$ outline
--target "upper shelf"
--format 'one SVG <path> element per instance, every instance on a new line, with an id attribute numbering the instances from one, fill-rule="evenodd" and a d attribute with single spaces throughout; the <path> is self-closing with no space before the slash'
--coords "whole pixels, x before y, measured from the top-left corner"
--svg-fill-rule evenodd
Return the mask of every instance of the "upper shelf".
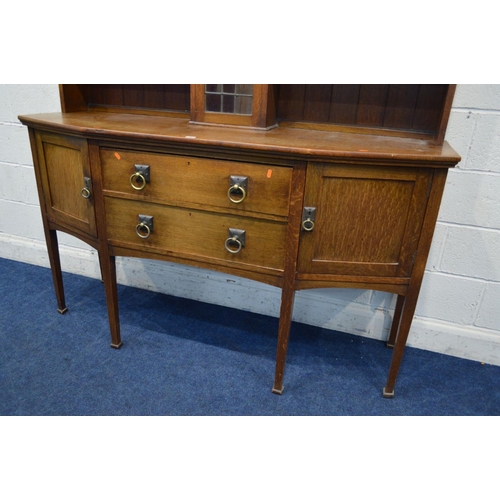
<path id="1" fill-rule="evenodd" d="M 262 129 L 269 129 L 277 126 L 307 129 L 404 137 L 424 139 L 438 145 L 443 143 L 456 85 L 442 84 L 274 84 L 218 85 L 160 84 L 131 85 L 125 84 L 61 84 L 60 89 L 62 112 L 87 111 L 99 111 L 185 117 L 190 118 L 192 123 L 208 123 L 220 125 L 245 126 Z M 239 93 L 238 87 L 245 90 Z M 218 106 L 213 105 L 216 98 Z"/>

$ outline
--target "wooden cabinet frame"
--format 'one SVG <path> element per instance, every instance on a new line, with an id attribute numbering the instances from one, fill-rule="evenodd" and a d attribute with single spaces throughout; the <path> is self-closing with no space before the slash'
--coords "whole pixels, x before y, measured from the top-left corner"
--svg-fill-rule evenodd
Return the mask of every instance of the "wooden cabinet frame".
<path id="1" fill-rule="evenodd" d="M 268 129 L 276 126 L 276 119 L 274 93 L 273 86 L 268 84 L 253 84 L 253 103 L 251 115 L 244 115 L 232 114 L 209 112 L 205 110 L 205 84 L 198 84 L 196 85 L 191 85 L 191 122 L 196 123 L 241 126 L 263 129 Z"/>
<path id="2" fill-rule="evenodd" d="M 337 132 L 322 126 L 315 130 L 286 126 L 272 127 L 276 105 L 276 85 L 254 85 L 254 113 L 223 127 L 224 116 L 215 117 L 219 127 L 206 126 L 212 119 L 202 105 L 203 86 L 191 85 L 191 121 L 184 112 L 172 117 L 161 113 L 91 108 L 87 100 L 94 90 L 72 85 L 62 90 L 64 112 L 19 117 L 29 130 L 42 215 L 59 312 L 66 310 L 56 231 L 64 231 L 85 241 L 98 251 L 108 310 L 112 346 L 118 348 L 122 344 L 119 318 L 115 260 L 117 256 L 160 259 L 220 271 L 278 286 L 282 291 L 273 392 L 281 395 L 295 291 L 312 288 L 343 287 L 379 290 L 396 294 L 398 298 L 387 346 L 395 348 L 383 395 L 392 397 L 422 282 L 447 173 L 461 159 L 448 144 L 429 134 L 426 140 L 388 134 Z M 172 218 L 184 223 L 191 233 L 207 229 L 197 248 L 192 242 L 183 245 L 184 230 L 168 222 Z M 144 167 L 147 162 L 151 175 L 138 191 L 131 183 L 137 166 Z M 137 216 L 143 214 L 156 222 L 144 240 L 138 232 Z M 80 197 L 79 178 L 90 177 L 91 196 Z M 231 200 L 234 177 L 246 183 L 236 189 L 244 200 Z M 245 242 L 237 242 L 234 253 L 226 245 L 245 232 Z M 304 224 L 311 207 L 315 210 L 315 224 Z M 272 204 L 272 196 L 280 197 Z"/>

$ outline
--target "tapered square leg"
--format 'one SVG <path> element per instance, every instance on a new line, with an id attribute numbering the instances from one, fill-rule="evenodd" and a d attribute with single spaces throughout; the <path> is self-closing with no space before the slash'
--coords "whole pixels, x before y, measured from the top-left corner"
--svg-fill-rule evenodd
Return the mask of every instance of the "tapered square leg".
<path id="1" fill-rule="evenodd" d="M 411 325 L 417 302 L 419 290 L 419 286 L 414 287 L 409 289 L 408 294 L 405 299 L 402 308 L 401 317 L 395 341 L 394 349 L 388 376 L 386 384 L 383 390 L 383 397 L 390 398 L 394 397 L 394 388 L 399 371 Z"/>
<path id="2" fill-rule="evenodd" d="M 99 259 L 101 264 L 102 276 L 104 284 L 110 329 L 111 339 L 111 347 L 118 349 L 122 344 L 120 333 L 117 286 L 115 257 L 107 255 L 100 254 Z"/>
<path id="3" fill-rule="evenodd" d="M 393 318 L 390 334 L 386 344 L 386 347 L 393 348 L 395 344 L 397 335 L 399 328 L 401 317 L 402 312 L 405 300 L 405 295 L 398 295 Z"/>
<path id="4" fill-rule="evenodd" d="M 388 392 L 384 386 L 383 391 L 383 397 L 386 398 L 393 398 L 394 396 L 394 390 L 393 388 L 392 392 Z"/>
<path id="5" fill-rule="evenodd" d="M 278 334 L 278 342 L 276 360 L 276 367 L 274 385 L 272 391 L 275 394 L 282 395 L 284 388 L 283 383 L 285 366 L 288 344 L 291 325 L 294 299 L 295 294 L 293 286 L 283 287 L 280 314 L 280 318 Z"/>
<path id="6" fill-rule="evenodd" d="M 66 306 L 62 274 L 58 244 L 57 231 L 49 229 L 45 223 L 45 233 L 46 241 L 50 264 L 57 304 L 57 311 L 61 314 L 65 314 L 68 310 Z"/>

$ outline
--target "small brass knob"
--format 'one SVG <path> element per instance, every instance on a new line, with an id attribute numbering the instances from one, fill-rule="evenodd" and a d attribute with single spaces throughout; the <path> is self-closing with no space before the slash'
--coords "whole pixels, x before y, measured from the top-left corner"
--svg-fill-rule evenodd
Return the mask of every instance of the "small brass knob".
<path id="1" fill-rule="evenodd" d="M 83 187 L 81 191 L 81 196 L 86 199 L 89 199 L 91 195 L 91 192 L 89 188 L 87 187 Z"/>
<path id="2" fill-rule="evenodd" d="M 233 184 L 229 189 L 227 194 L 229 199 L 232 203 L 238 204 L 243 202 L 247 195 L 246 191 L 244 187 L 238 184 Z M 239 198 L 234 198 L 230 195 L 235 193 L 238 193 L 242 196 L 238 199 Z"/>
<path id="3" fill-rule="evenodd" d="M 130 176 L 130 184 L 133 189 L 139 191 L 143 190 L 146 186 L 147 181 L 145 177 L 140 172 L 136 172 Z"/>
<path id="4" fill-rule="evenodd" d="M 140 222 L 136 227 L 135 231 L 138 236 L 143 239 L 148 239 L 151 234 L 151 229 L 148 224 L 144 222 Z M 145 231 L 145 233 L 142 232 Z"/>

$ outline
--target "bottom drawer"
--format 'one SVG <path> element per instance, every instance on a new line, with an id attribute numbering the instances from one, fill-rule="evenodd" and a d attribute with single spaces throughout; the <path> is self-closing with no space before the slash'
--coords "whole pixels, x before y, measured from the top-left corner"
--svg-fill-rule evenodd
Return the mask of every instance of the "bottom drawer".
<path id="1" fill-rule="evenodd" d="M 217 262 L 217 264 L 235 263 L 244 268 L 252 268 L 256 267 L 282 271 L 284 266 L 286 224 L 272 221 L 265 221 L 244 217 L 223 215 L 206 212 L 128 200 L 106 197 L 107 236 L 110 244 L 133 249 L 173 255 L 191 260 Z M 140 225 L 139 216 L 146 216 L 147 223 L 152 222 L 152 230 Z M 236 229 L 238 242 L 231 238 L 230 229 Z"/>

